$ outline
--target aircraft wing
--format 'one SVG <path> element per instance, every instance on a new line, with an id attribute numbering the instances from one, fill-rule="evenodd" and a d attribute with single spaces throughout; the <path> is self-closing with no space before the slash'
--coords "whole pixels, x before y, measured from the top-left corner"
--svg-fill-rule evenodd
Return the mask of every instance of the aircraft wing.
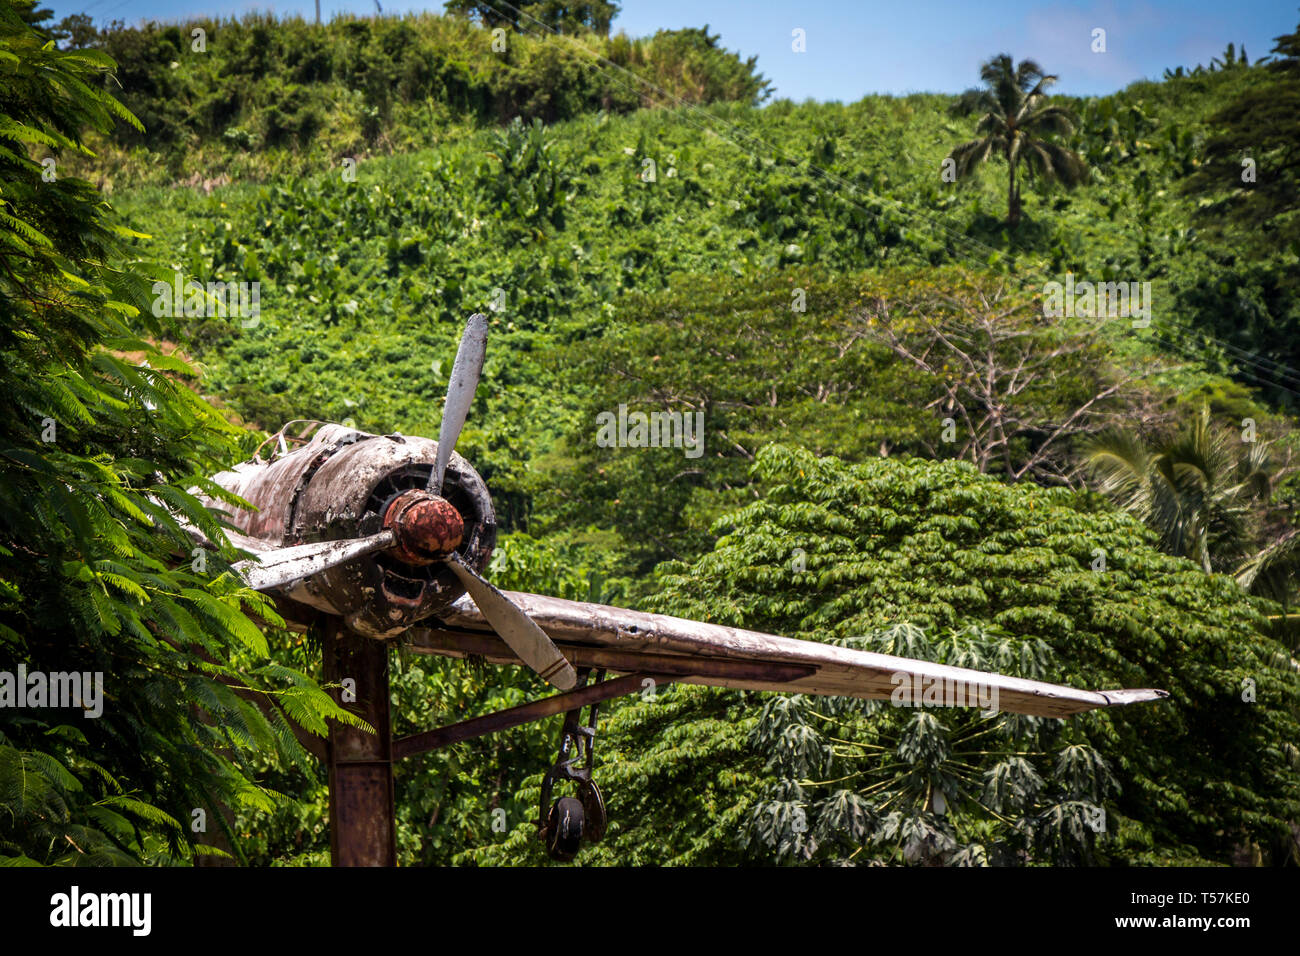
<path id="1" fill-rule="evenodd" d="M 1064 717 L 1089 710 L 1165 698 L 1168 692 L 1153 689 L 1092 691 L 667 616 L 519 592 L 505 592 L 545 633 L 575 667 L 602 669 L 617 673 L 659 675 L 670 681 L 742 689 L 887 700 L 905 691 L 922 703 L 928 690 L 949 706 L 981 706 L 996 694 L 994 709 L 1043 717 Z M 472 601 L 463 596 L 432 626 L 413 627 L 405 637 L 417 651 L 455 657 L 480 656 L 495 664 L 524 664 L 496 635 Z"/>

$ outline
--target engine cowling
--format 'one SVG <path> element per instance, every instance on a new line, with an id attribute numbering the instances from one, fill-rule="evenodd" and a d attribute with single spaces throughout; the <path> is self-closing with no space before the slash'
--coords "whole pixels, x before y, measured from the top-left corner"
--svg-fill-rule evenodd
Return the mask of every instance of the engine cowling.
<path id="1" fill-rule="evenodd" d="M 243 533 L 275 547 L 363 537 L 401 522 L 403 545 L 317 573 L 282 591 L 282 596 L 297 604 L 342 617 L 349 629 L 374 638 L 389 638 L 449 606 L 465 592 L 458 579 L 441 561 L 433 560 L 442 544 L 479 572 L 489 562 L 496 538 L 495 518 L 486 484 L 465 458 L 452 452 L 440 499 L 423 494 L 436 460 L 437 442 L 425 438 L 397 435 L 376 436 L 332 423 L 321 427 L 305 445 L 267 461 L 256 458 L 214 477 L 216 482 L 257 507 L 230 512 L 231 522 Z"/>

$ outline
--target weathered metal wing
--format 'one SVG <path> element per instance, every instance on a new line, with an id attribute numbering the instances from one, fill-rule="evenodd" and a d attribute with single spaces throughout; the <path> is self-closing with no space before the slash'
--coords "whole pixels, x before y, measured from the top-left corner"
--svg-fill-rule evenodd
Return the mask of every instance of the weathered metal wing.
<path id="1" fill-rule="evenodd" d="M 337 541 L 322 542 L 255 551 L 255 557 L 235 563 L 231 568 L 252 588 L 258 590 L 271 590 L 285 587 L 312 575 L 354 560 L 361 556 L 392 547 L 396 541 L 394 531 L 386 530 L 367 537 Z M 238 539 L 245 536 L 230 535 L 232 542 L 239 546 Z"/>
<path id="2" fill-rule="evenodd" d="M 1092 709 L 1166 698 L 1167 692 L 1153 689 L 1093 691 L 773 635 L 661 615 L 518 592 L 506 594 L 547 633 L 574 667 L 602 668 L 612 672 L 666 675 L 679 682 L 739 689 L 897 700 L 900 694 L 914 695 L 918 705 L 927 691 L 946 703 L 996 699 L 995 710 L 1049 717 L 1064 717 Z M 522 664 L 509 648 L 495 636 L 474 604 L 464 597 L 440 615 L 440 624 L 413 628 L 406 635 L 414 650 L 455 657 L 480 656 L 493 663 Z"/>

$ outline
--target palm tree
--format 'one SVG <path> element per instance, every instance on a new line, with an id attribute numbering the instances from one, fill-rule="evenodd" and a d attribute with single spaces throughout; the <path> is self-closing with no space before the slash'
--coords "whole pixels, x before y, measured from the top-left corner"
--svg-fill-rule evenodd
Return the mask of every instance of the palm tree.
<path id="1" fill-rule="evenodd" d="M 948 158 L 954 161 L 957 179 L 965 178 L 995 152 L 1006 160 L 1008 165 L 1008 225 L 1014 228 L 1020 220 L 1020 190 L 1017 181 L 1017 168 L 1023 159 L 1030 174 L 1071 187 L 1085 181 L 1087 174 L 1086 164 L 1076 153 L 1044 137 L 1054 135 L 1069 135 L 1078 121 L 1067 108 L 1048 104 L 1045 90 L 1057 80 L 1055 75 L 1046 75 L 1033 60 L 1023 60 L 1017 68 L 1008 54 L 1000 54 L 981 66 L 981 76 L 986 88 L 980 91 L 977 108 L 985 111 L 975 130 L 980 137 L 953 148 Z"/>
<path id="2" fill-rule="evenodd" d="M 1195 560 L 1207 573 L 1221 571 L 1233 573 L 1244 588 L 1285 600 L 1296 558 L 1296 530 L 1286 522 L 1270 521 L 1267 513 L 1273 489 L 1290 469 L 1274 463 L 1268 442 L 1242 443 L 1236 435 L 1213 427 L 1208 405 L 1203 405 L 1199 414 L 1182 433 L 1148 444 L 1128 434 L 1114 433 L 1092 442 L 1084 451 L 1084 466 L 1096 477 L 1098 489 L 1158 533 L 1162 550 Z"/>

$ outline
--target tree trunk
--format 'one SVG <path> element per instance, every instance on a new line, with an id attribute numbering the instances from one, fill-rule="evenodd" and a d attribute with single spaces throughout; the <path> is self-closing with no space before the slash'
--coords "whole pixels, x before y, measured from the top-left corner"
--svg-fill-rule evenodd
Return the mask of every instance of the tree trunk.
<path id="1" fill-rule="evenodd" d="M 1015 162 L 1008 158 L 1009 172 L 1008 225 L 1012 228 L 1016 228 L 1020 220 L 1020 204 L 1019 193 L 1016 183 L 1016 175 Z"/>

